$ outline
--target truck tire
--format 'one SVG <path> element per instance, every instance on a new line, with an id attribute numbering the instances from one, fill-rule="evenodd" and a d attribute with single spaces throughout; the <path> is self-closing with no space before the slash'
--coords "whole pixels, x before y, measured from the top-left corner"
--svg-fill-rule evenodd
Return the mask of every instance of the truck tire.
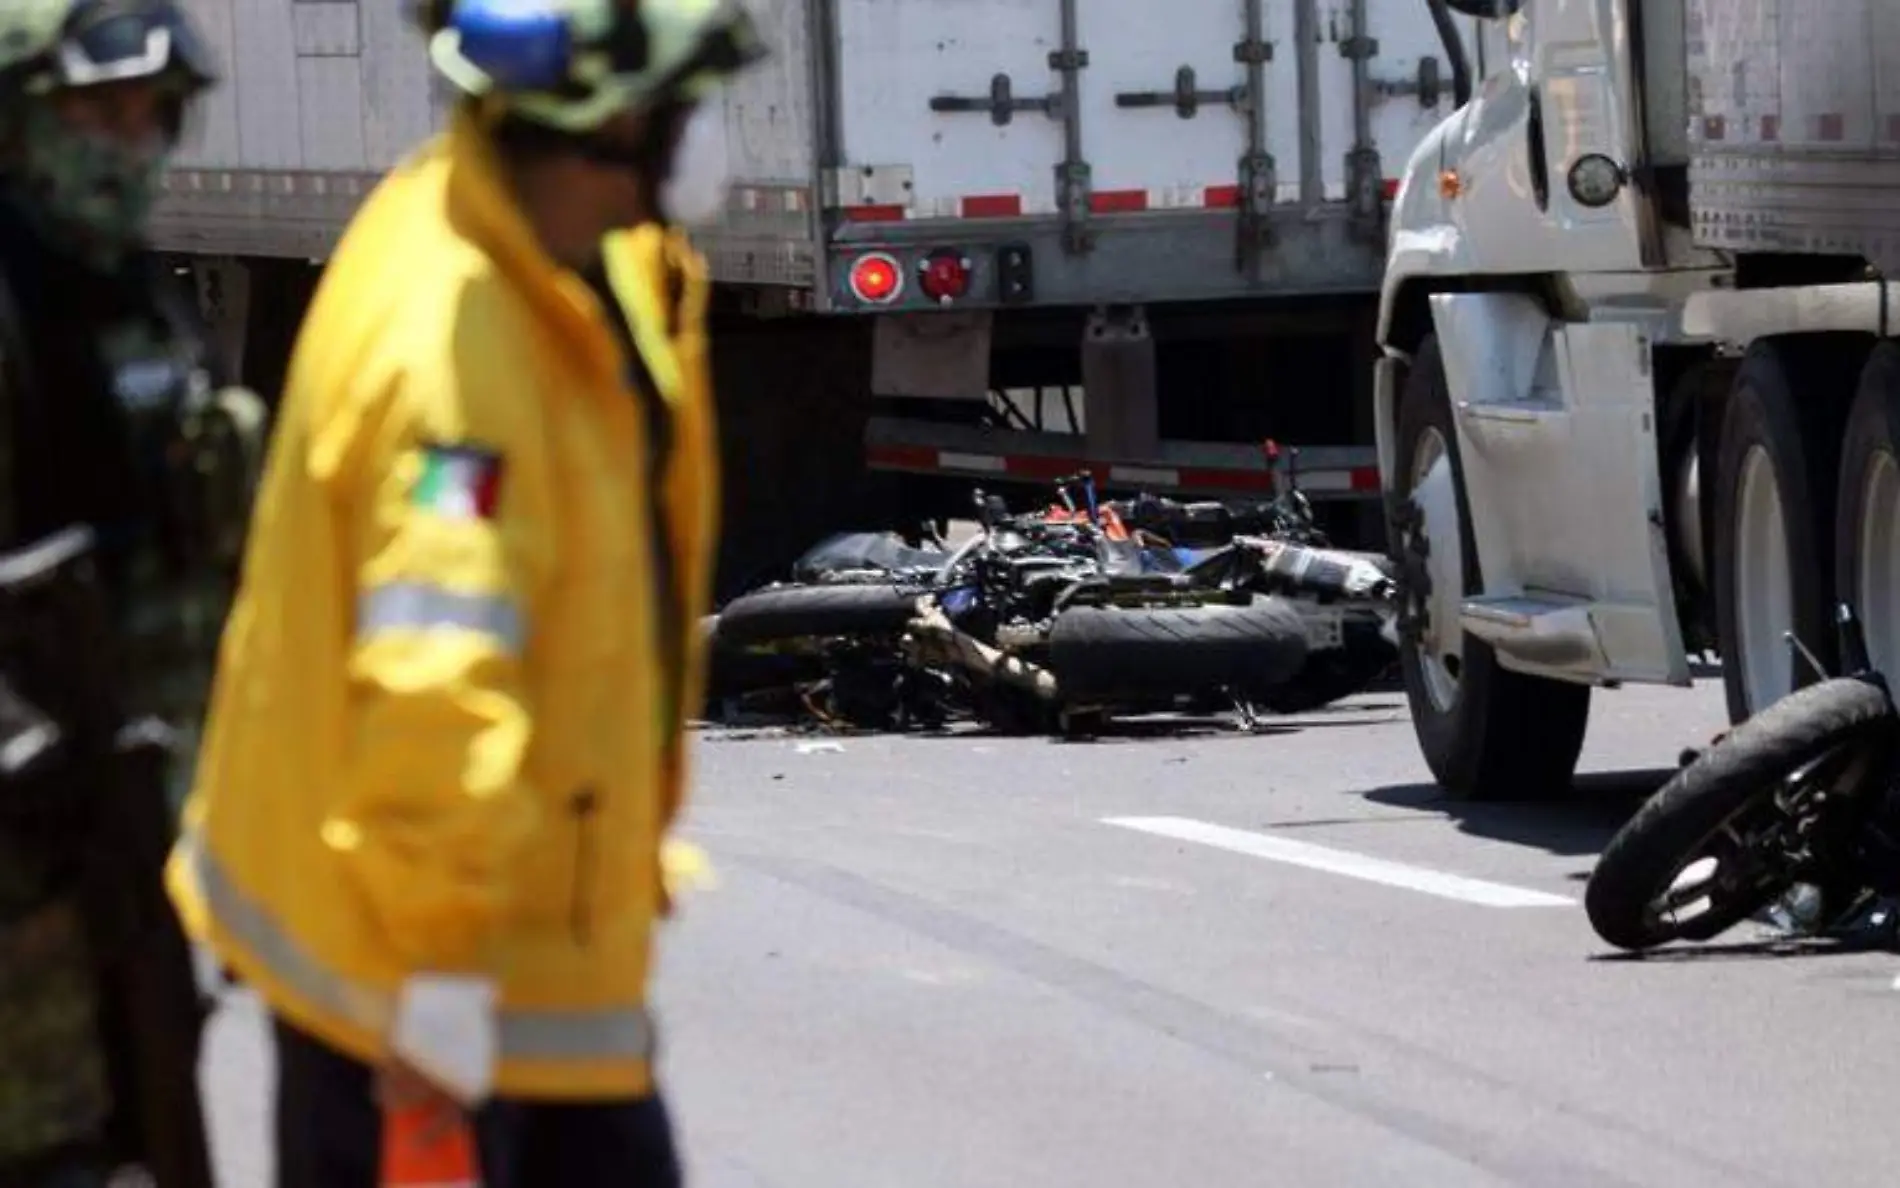
<path id="1" fill-rule="evenodd" d="M 1815 678 L 1811 668 L 1791 655 L 1781 633 L 1791 630 L 1832 673 L 1837 649 L 1832 619 L 1834 482 L 1825 481 L 1838 459 L 1839 439 L 1825 366 L 1812 351 L 1761 340 L 1749 349 L 1737 371 L 1723 423 L 1717 466 L 1714 589 L 1724 684 L 1731 723 L 1738 723 Z"/>
<path id="2" fill-rule="evenodd" d="M 880 582 L 875 584 L 791 585 L 766 588 L 735 599 L 718 613 L 717 639 L 722 645 L 755 646 L 794 639 L 899 634 L 914 616 L 919 596 Z"/>
<path id="3" fill-rule="evenodd" d="M 1399 659 L 1415 731 L 1425 762 L 1440 785 L 1453 796 L 1474 800 L 1548 798 L 1568 792 L 1587 727 L 1591 691 L 1588 686 L 1526 675 L 1503 668 L 1490 645 L 1434 620 L 1455 617 L 1461 601 L 1482 588 L 1449 392 L 1436 337 L 1425 337 L 1406 378 L 1398 416 L 1395 484 L 1398 496 L 1390 535 L 1402 576 L 1405 604 Z M 1434 589 L 1434 575 L 1455 585 L 1449 593 Z M 1427 494 L 1427 479 L 1436 487 L 1422 507 L 1419 496 Z"/>
<path id="4" fill-rule="evenodd" d="M 1263 598 L 1246 605 L 1167 608 L 1072 607 L 1056 617 L 1049 636 L 1049 664 L 1065 701 L 1104 701 L 1190 694 L 1224 687 L 1239 688 L 1287 679 L 1299 668 L 1307 654 L 1305 626 L 1297 611 L 1279 598 Z"/>
<path id="5" fill-rule="evenodd" d="M 1807 687 L 1751 717 L 1665 783 L 1606 845 L 1586 884 L 1585 909 L 1595 932 L 1609 944 L 1632 952 L 1679 940 L 1706 941 L 1761 910 L 1788 889 L 1789 883 L 1738 875 L 1741 885 L 1716 885 L 1723 897 L 1709 896 L 1707 910 L 1681 921 L 1661 918 L 1653 908 L 1690 867 L 1711 856 L 1702 851 L 1724 825 L 1755 803 L 1778 794 L 1789 776 L 1842 746 L 1891 746 L 1895 727 L 1885 696 L 1871 684 L 1851 679 L 1834 679 Z M 1879 792 L 1878 786 L 1843 789 L 1856 797 Z"/>
<path id="6" fill-rule="evenodd" d="M 1719 410 L 1729 396 L 1739 361 L 1708 359 L 1694 361 L 1678 376 L 1658 411 L 1657 426 L 1663 513 L 1673 591 L 1684 632 L 1684 646 L 1693 652 L 1716 651 L 1717 643 L 1712 587 L 1714 505 L 1703 493 L 1712 489 L 1713 462 L 1719 443 Z M 1700 438 L 1706 427 L 1717 439 L 1704 443 Z"/>
<path id="7" fill-rule="evenodd" d="M 1900 346 L 1890 342 L 1877 346 L 1866 363 L 1844 435 L 1835 527 L 1836 598 L 1850 602 L 1862 622 L 1873 667 L 1900 680 Z"/>

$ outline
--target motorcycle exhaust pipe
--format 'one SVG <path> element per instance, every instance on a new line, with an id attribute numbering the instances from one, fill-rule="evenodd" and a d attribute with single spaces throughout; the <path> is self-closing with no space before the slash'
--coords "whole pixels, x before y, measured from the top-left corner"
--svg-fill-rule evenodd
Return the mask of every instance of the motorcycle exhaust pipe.
<path id="1" fill-rule="evenodd" d="M 1308 593 L 1322 597 L 1382 601 L 1392 596 L 1396 587 L 1384 558 L 1371 554 L 1293 544 L 1268 538 L 1240 538 L 1240 542 L 1257 553 L 1264 576 L 1291 593 Z"/>

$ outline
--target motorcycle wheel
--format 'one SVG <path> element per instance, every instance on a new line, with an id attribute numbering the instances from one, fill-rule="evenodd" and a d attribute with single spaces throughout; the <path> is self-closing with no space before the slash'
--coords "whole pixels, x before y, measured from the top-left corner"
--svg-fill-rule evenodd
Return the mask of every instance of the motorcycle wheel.
<path id="1" fill-rule="evenodd" d="M 744 595 L 727 604 L 717 615 L 716 640 L 721 645 L 754 646 L 796 639 L 900 634 L 915 615 L 919 595 L 882 583 L 774 586 Z"/>
<path id="2" fill-rule="evenodd" d="M 825 673 L 823 657 L 815 653 L 792 653 L 752 649 L 722 644 L 708 627 L 704 697 L 696 713 L 707 722 L 719 722 L 728 717 L 740 700 L 772 690 L 789 690 L 803 683 L 822 679 Z"/>
<path id="3" fill-rule="evenodd" d="M 1838 805 L 1853 811 L 1869 805 L 1886 774 L 1897 725 L 1886 697 L 1873 685 L 1849 677 L 1814 684 L 1779 700 L 1741 724 L 1666 782 L 1606 846 L 1586 886 L 1585 907 L 1592 927 L 1605 942 L 1635 952 L 1679 940 L 1706 941 L 1755 914 L 1789 889 L 1801 873 L 1784 860 L 1790 829 L 1821 820 L 1824 837 L 1844 825 Z M 1685 882 L 1690 871 L 1712 860 L 1713 873 Z"/>
<path id="4" fill-rule="evenodd" d="M 1260 688 L 1253 697 L 1259 706 L 1277 714 L 1308 713 L 1360 692 L 1397 667 L 1398 651 L 1379 634 L 1375 624 L 1348 623 L 1345 646 L 1311 652 L 1298 671 L 1284 683 Z"/>
<path id="5" fill-rule="evenodd" d="M 1306 631 L 1299 613 L 1282 598 L 1261 598 L 1248 605 L 1138 608 L 1083 606 L 1069 608 L 1056 617 L 1049 636 L 1049 665 L 1066 700 L 1102 703 L 1159 696 L 1188 695 L 1214 689 L 1255 687 L 1284 681 L 1297 670 L 1307 657 Z"/>

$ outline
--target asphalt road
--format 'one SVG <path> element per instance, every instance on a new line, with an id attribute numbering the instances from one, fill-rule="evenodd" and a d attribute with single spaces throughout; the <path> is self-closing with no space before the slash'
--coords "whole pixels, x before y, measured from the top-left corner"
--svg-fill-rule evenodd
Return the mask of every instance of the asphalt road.
<path id="1" fill-rule="evenodd" d="M 1751 925 L 1703 948 L 1643 961 L 1607 959 L 1576 903 L 1598 847 L 1688 745 L 1721 725 L 1719 688 L 1600 693 L 1578 795 L 1559 806 L 1447 804 L 1428 783 L 1398 697 L 1369 695 L 1264 736 L 1154 731 L 1083 744 L 989 738 L 702 737 L 689 833 L 711 852 L 721 884 L 690 899 L 665 938 L 658 1000 L 667 1039 L 664 1072 L 697 1188 L 1111 1188 L 1118 1185 L 1347 1186 L 1888 1185 L 1899 1153 L 1900 957 L 1771 944 Z M 268 1060 L 254 1013 L 240 998 L 216 1022 L 207 1067 L 225 1183 L 265 1185 Z"/>

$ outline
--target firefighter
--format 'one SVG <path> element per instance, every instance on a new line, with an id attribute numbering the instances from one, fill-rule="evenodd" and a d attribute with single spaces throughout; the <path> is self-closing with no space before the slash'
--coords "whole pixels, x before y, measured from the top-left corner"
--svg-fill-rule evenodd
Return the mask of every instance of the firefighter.
<path id="1" fill-rule="evenodd" d="M 433 64 L 461 94 L 448 129 L 401 163 L 364 202 L 332 256 L 292 354 L 175 867 L 174 892 L 222 961 L 268 1005 L 279 1056 L 274 1140 L 281 1188 L 372 1188 L 377 1172 L 379 1102 L 423 1100 L 473 1117 L 486 1188 L 675 1185 L 679 1176 L 669 1121 L 652 1072 L 656 1027 L 646 1004 L 655 924 L 667 911 L 662 842 L 686 785 L 682 713 L 700 697 L 704 662 L 695 625 L 708 606 L 716 530 L 716 442 L 706 354 L 707 275 L 682 226 L 722 206 L 720 112 L 701 98 L 761 54 L 744 11 L 723 0 L 462 0 L 421 6 Z"/>
<path id="2" fill-rule="evenodd" d="M 194 310 L 145 248 L 146 227 L 165 159 L 215 72 L 202 44 L 175 0 L 7 0 L 0 12 L 0 1187 L 101 1188 L 115 1171 L 136 1167 L 162 1188 L 211 1188 L 197 1089 L 197 1040 L 205 1012 L 184 938 L 165 895 L 161 871 L 175 832 L 166 781 L 190 761 L 175 740 L 189 736 L 201 706 L 244 526 L 243 428 L 261 432 L 256 398 L 220 385 Z"/>

